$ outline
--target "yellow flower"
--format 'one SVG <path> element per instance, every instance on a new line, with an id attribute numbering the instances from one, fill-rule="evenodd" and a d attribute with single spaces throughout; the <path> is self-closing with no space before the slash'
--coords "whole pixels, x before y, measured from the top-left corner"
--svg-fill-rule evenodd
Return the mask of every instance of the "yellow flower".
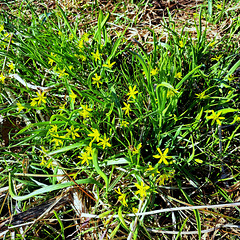
<path id="1" fill-rule="evenodd" d="M 101 54 L 100 54 L 98 49 L 96 53 L 92 52 L 91 54 L 93 55 L 95 61 L 100 60 L 100 59 Z"/>
<path id="2" fill-rule="evenodd" d="M 83 40 L 81 40 L 78 42 L 78 46 L 81 51 L 84 47 L 84 44 Z"/>
<path id="3" fill-rule="evenodd" d="M 147 170 L 147 171 L 151 171 L 155 169 L 151 166 L 153 165 L 149 165 L 148 169 Z"/>
<path id="4" fill-rule="evenodd" d="M 100 142 L 98 144 L 99 146 L 103 145 L 103 149 L 105 149 L 106 146 L 111 147 L 111 144 L 107 141 L 109 141 L 109 138 L 107 138 L 105 132 L 104 134 L 104 138 L 102 138 L 104 139 L 100 138 Z"/>
<path id="5" fill-rule="evenodd" d="M 169 180 L 169 179 L 174 177 L 175 171 L 173 170 L 171 171 L 170 171 L 166 173 L 164 173 L 159 177 L 157 181 L 159 184 L 160 185 L 164 185 L 164 182 Z"/>
<path id="6" fill-rule="evenodd" d="M 217 4 L 216 6 L 218 10 L 222 10 L 222 5 L 221 4 Z"/>
<path id="7" fill-rule="evenodd" d="M 86 152 L 81 153 L 81 156 L 78 156 L 78 158 L 82 159 L 81 164 L 84 164 L 86 161 L 87 165 L 89 165 L 89 161 L 87 161 L 92 159 L 91 155 L 90 157 L 89 154 Z"/>
<path id="8" fill-rule="evenodd" d="M 181 49 L 182 47 L 183 49 L 184 45 L 183 41 L 179 41 L 179 45 Z"/>
<path id="9" fill-rule="evenodd" d="M 32 102 L 29 104 L 34 107 L 36 104 L 37 106 L 37 101 L 33 99 L 32 98 Z"/>
<path id="10" fill-rule="evenodd" d="M 202 92 L 199 94 L 194 94 L 198 97 L 197 98 L 201 99 L 199 100 L 205 99 L 209 97 L 209 95 L 205 95 L 205 93 L 207 91 L 203 91 L 205 92 Z"/>
<path id="11" fill-rule="evenodd" d="M 235 80 L 234 79 L 234 76 L 232 74 L 228 76 L 228 80 L 231 81 Z"/>
<path id="12" fill-rule="evenodd" d="M 210 59 L 213 61 L 215 60 L 218 61 L 222 58 L 222 54 L 221 54 L 217 56 Z"/>
<path id="13" fill-rule="evenodd" d="M 93 110 L 92 108 L 88 108 L 88 105 L 81 105 L 82 109 L 82 110 L 79 111 L 79 113 L 82 117 L 83 115 L 83 118 L 87 118 L 87 117 L 91 116 L 90 111 L 94 111 Z"/>
<path id="14" fill-rule="evenodd" d="M 221 125 L 221 121 L 219 120 L 224 119 L 226 118 L 224 117 L 220 117 L 220 116 L 222 112 L 220 111 L 216 114 L 213 110 L 209 110 L 213 113 L 211 114 L 213 115 L 205 117 L 208 119 L 212 119 L 212 121 L 211 125 L 213 125 L 215 121 L 220 125 Z"/>
<path id="15" fill-rule="evenodd" d="M 209 47 L 213 47 L 217 42 L 218 41 L 211 41 L 213 42 L 209 43 Z"/>
<path id="16" fill-rule="evenodd" d="M 110 60 L 107 60 L 107 64 L 103 64 L 103 67 L 106 67 L 111 69 L 112 67 L 115 63 L 116 62 L 110 63 Z"/>
<path id="17" fill-rule="evenodd" d="M 57 125 L 52 125 L 51 127 L 53 128 L 49 129 L 49 133 L 52 134 L 58 133 L 57 132 Z"/>
<path id="18" fill-rule="evenodd" d="M 200 164 L 204 163 L 203 162 L 203 160 L 199 159 L 195 159 L 196 162 Z"/>
<path id="19" fill-rule="evenodd" d="M 10 34 L 9 33 L 5 33 L 4 36 L 6 38 L 10 38 Z"/>
<path id="20" fill-rule="evenodd" d="M 7 67 L 11 68 L 9 69 L 9 73 L 12 71 L 14 71 L 14 67 L 13 63 L 11 63 L 7 65 L 9 66 Z"/>
<path id="21" fill-rule="evenodd" d="M 69 41 L 72 41 L 74 37 L 72 33 L 70 34 L 69 35 Z"/>
<path id="22" fill-rule="evenodd" d="M 82 41 L 88 42 L 89 41 L 88 34 L 89 33 L 84 33 L 81 38 Z"/>
<path id="23" fill-rule="evenodd" d="M 61 109 L 60 113 L 64 112 L 62 111 L 65 110 L 65 105 L 68 103 L 65 103 L 60 106 L 59 107 L 60 111 Z"/>
<path id="24" fill-rule="evenodd" d="M 0 34 L 4 29 L 4 24 L 1 24 L 0 27 Z"/>
<path id="25" fill-rule="evenodd" d="M 55 56 L 57 55 L 51 52 L 51 58 L 48 57 L 49 60 L 48 63 L 49 64 L 52 66 L 55 61 L 56 60 L 51 59 L 53 58 L 57 57 Z"/>
<path id="26" fill-rule="evenodd" d="M 55 146 L 57 146 L 55 147 L 63 145 L 63 141 L 59 138 L 63 138 L 57 134 L 52 137 L 54 137 L 51 141 L 51 142 L 55 142 Z"/>
<path id="27" fill-rule="evenodd" d="M 141 148 L 142 148 L 142 143 L 139 143 L 136 149 L 133 150 L 133 155 L 138 154 L 139 153 Z"/>
<path id="28" fill-rule="evenodd" d="M 178 79 L 182 79 L 182 74 L 183 73 L 179 72 L 177 73 L 176 73 L 174 77 Z"/>
<path id="29" fill-rule="evenodd" d="M 138 209 L 134 207 L 133 207 L 132 211 L 133 209 L 133 213 L 136 213 L 134 214 L 138 213 Z"/>
<path id="30" fill-rule="evenodd" d="M 158 68 L 153 69 L 151 71 L 151 75 L 154 76 L 158 74 Z"/>
<path id="31" fill-rule="evenodd" d="M 139 194 L 141 198 L 142 198 L 147 195 L 146 192 L 150 187 L 146 185 L 145 187 L 143 184 L 143 183 L 142 181 L 140 186 L 138 183 L 135 183 L 135 185 L 138 189 L 138 191 L 136 191 L 136 194 Z"/>
<path id="32" fill-rule="evenodd" d="M 154 158 L 160 158 L 159 162 L 157 163 L 161 164 L 162 162 L 167 165 L 169 164 L 167 160 L 167 159 L 171 159 L 173 157 L 171 156 L 166 156 L 169 150 L 168 148 L 166 149 L 165 150 L 163 154 L 159 148 L 157 148 L 157 152 L 158 151 L 160 155 L 153 155 Z"/>
<path id="33" fill-rule="evenodd" d="M 18 108 L 17 106 L 18 112 L 20 112 L 24 109 L 24 105 L 23 107 L 22 104 L 18 102 L 17 104 Z"/>
<path id="34" fill-rule="evenodd" d="M 42 101 L 44 103 L 46 103 L 46 97 L 44 97 L 45 92 L 39 93 L 37 92 L 38 97 L 37 97 L 33 99 L 32 98 L 31 106 L 35 106 L 36 105 L 36 101 L 38 101 L 38 106 L 41 105 Z"/>
<path id="35" fill-rule="evenodd" d="M 118 196 L 118 200 L 121 201 L 124 206 L 128 206 L 126 202 L 126 194 L 121 193 L 120 188 L 117 189 L 119 190 L 114 190 L 121 196 Z"/>
<path id="36" fill-rule="evenodd" d="M 177 116 L 174 114 L 173 117 L 174 121 L 177 122 L 178 120 Z"/>
<path id="37" fill-rule="evenodd" d="M 85 149 L 88 154 L 88 155 L 92 154 L 92 152 L 93 150 L 91 145 L 87 146 L 86 145 Z"/>
<path id="38" fill-rule="evenodd" d="M 71 90 L 71 94 L 68 96 L 71 98 L 71 102 L 73 102 L 74 104 L 76 97 L 77 99 L 77 95 Z"/>
<path id="39" fill-rule="evenodd" d="M 71 129 L 67 129 L 68 134 L 67 132 L 66 137 L 70 137 L 71 134 L 73 140 L 75 140 L 76 137 L 80 137 L 80 135 L 76 132 L 80 129 L 79 128 L 75 129 L 74 128 L 73 124 L 70 128 Z"/>
<path id="40" fill-rule="evenodd" d="M 60 36 L 64 35 L 63 34 L 59 29 L 58 34 Z"/>
<path id="41" fill-rule="evenodd" d="M 40 150 L 41 154 L 45 154 L 49 151 L 47 150 L 46 150 L 42 145 L 41 148 L 43 150 Z"/>
<path id="42" fill-rule="evenodd" d="M 82 61 L 86 61 L 87 57 L 86 59 L 86 56 L 82 55 L 79 55 L 79 57 Z"/>
<path id="43" fill-rule="evenodd" d="M 168 175 L 164 173 L 165 174 L 163 174 L 158 178 L 157 182 L 159 182 L 159 185 L 164 185 L 164 182 L 168 180 Z"/>
<path id="44" fill-rule="evenodd" d="M 180 93 L 176 90 L 178 89 L 168 89 L 167 94 L 167 98 L 171 98 L 175 96 L 175 94 Z"/>
<path id="45" fill-rule="evenodd" d="M 200 17 L 198 16 L 200 15 L 196 12 L 197 13 L 193 13 L 194 18 Z"/>
<path id="46" fill-rule="evenodd" d="M 98 76 L 95 72 L 95 77 L 91 78 L 93 79 L 93 84 L 97 84 L 98 89 L 99 87 L 99 83 L 102 84 L 104 83 L 100 81 L 101 77 L 102 76 Z"/>
<path id="47" fill-rule="evenodd" d="M 125 114 L 129 116 L 129 112 L 131 111 L 130 104 L 128 104 L 124 102 L 125 107 L 122 108 L 122 110 L 125 110 Z"/>
<path id="48" fill-rule="evenodd" d="M 121 126 L 128 127 L 126 126 L 130 123 L 128 122 L 123 120 L 121 123 Z"/>
<path id="49" fill-rule="evenodd" d="M 86 111 L 88 110 L 82 109 L 84 110 L 79 111 L 79 113 L 84 119 L 90 117 L 91 116 L 90 112 Z"/>
<path id="50" fill-rule="evenodd" d="M 88 136 L 93 137 L 92 141 L 91 141 L 92 143 L 95 139 L 98 143 L 99 141 L 100 134 L 99 131 L 96 129 L 92 129 L 92 133 L 88 134 Z"/>
<path id="51" fill-rule="evenodd" d="M 6 77 L 4 76 L 3 75 L 1 72 L 0 79 L 2 83 L 3 85 L 4 83 L 4 81 Z"/>
<path id="52" fill-rule="evenodd" d="M 157 169 L 153 168 L 152 165 L 148 165 L 150 166 L 148 167 L 147 171 L 151 171 L 153 173 L 151 175 L 154 177 L 155 174 L 160 173 Z"/>
<path id="53" fill-rule="evenodd" d="M 49 167 L 53 168 L 52 161 L 48 161 L 48 162 L 44 159 L 44 155 L 43 157 L 42 155 L 41 160 L 40 166 L 46 166 L 47 168 L 51 168 Z"/>
<path id="54" fill-rule="evenodd" d="M 66 73 L 65 74 L 65 69 L 62 70 L 60 69 L 56 72 L 60 75 L 58 77 L 60 78 L 66 75 L 66 76 L 70 74 Z"/>
<path id="55" fill-rule="evenodd" d="M 136 94 L 139 92 L 134 90 L 136 90 L 136 85 L 132 88 L 133 87 L 129 86 L 129 93 L 126 94 L 129 95 L 128 100 L 132 97 L 134 100 L 136 98 L 135 95 Z"/>

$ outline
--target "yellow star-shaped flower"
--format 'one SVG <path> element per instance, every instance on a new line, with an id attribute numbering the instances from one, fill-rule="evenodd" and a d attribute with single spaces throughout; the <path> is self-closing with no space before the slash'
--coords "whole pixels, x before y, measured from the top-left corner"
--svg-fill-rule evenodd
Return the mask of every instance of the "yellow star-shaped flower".
<path id="1" fill-rule="evenodd" d="M 212 109 L 211 113 L 212 111 L 212 115 L 210 116 L 205 117 L 208 119 L 212 119 L 212 121 L 211 125 L 213 125 L 215 121 L 220 125 L 221 125 L 221 121 L 219 120 L 224 119 L 226 118 L 224 117 L 220 117 L 220 116 L 222 112 L 220 111 L 217 113 L 215 113 Z"/>
<path id="2" fill-rule="evenodd" d="M 166 149 L 165 150 L 163 154 L 162 152 L 158 147 L 157 150 L 158 151 L 160 155 L 153 155 L 154 158 L 158 158 L 160 159 L 158 163 L 161 164 L 162 162 L 167 165 L 169 165 L 168 161 L 167 160 L 167 159 L 171 159 L 173 157 L 171 156 L 167 156 L 167 154 L 169 150 L 168 148 Z"/>
<path id="3" fill-rule="evenodd" d="M 142 198 L 147 195 L 146 192 L 150 187 L 146 185 L 145 187 L 143 184 L 143 183 L 142 181 L 140 186 L 138 183 L 135 183 L 135 185 L 138 189 L 138 191 L 136 191 L 136 194 L 139 194 L 141 198 Z"/>
<path id="4" fill-rule="evenodd" d="M 134 90 L 136 90 L 136 85 L 132 88 L 133 87 L 129 86 L 129 93 L 126 94 L 129 95 L 128 100 L 132 97 L 134 100 L 136 98 L 135 95 L 136 94 L 139 92 Z"/>

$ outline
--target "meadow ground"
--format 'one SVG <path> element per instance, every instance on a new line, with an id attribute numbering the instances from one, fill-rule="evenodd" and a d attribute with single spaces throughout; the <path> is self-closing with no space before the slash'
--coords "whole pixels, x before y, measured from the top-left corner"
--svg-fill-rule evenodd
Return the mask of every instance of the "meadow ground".
<path id="1" fill-rule="evenodd" d="M 1 129 L 0 156 L 0 216 L 0 237 L 7 239 L 206 239 L 239 239 L 240 233 L 239 155 L 240 115 L 240 36 L 240 1 L 194 1 L 190 0 L 170 1 L 84 1 L 0 1 L 0 125 Z"/>

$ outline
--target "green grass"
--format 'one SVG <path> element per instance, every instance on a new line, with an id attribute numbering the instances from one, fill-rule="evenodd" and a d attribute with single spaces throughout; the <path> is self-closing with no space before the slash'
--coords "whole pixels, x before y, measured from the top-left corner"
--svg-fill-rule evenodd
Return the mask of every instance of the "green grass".
<path id="1" fill-rule="evenodd" d="M 51 239 L 75 237 L 98 239 L 108 238 L 141 239 L 169 239 L 174 234 L 176 238 L 185 239 L 191 233 L 191 239 L 200 239 L 204 235 L 212 236 L 221 217 L 224 225 L 215 234 L 220 238 L 227 232 L 229 239 L 238 239 L 239 209 L 237 205 L 220 208 L 220 204 L 238 202 L 239 168 L 239 124 L 240 120 L 239 69 L 240 65 L 239 48 L 239 0 L 219 4 L 209 1 L 191 8 L 190 16 L 187 9 L 172 10 L 165 9 L 159 25 L 144 22 L 154 4 L 146 5 L 146 1 L 110 3 L 106 8 L 97 2 L 90 4 L 72 1 L 47 9 L 45 1 L 37 6 L 30 2 L 14 3 L 4 3 L 0 15 L 0 81 L 1 127 L 2 139 L 0 151 L 1 187 L 3 194 L 0 211 L 3 220 L 20 210 L 25 211 L 36 205 L 56 197 L 60 198 L 70 193 L 69 204 L 59 210 L 55 209 L 50 216 L 45 213 L 37 217 L 38 221 L 23 228 L 17 227 L 9 229 L 6 238 L 15 230 L 17 238 L 47 238 Z M 175 20 L 184 13 L 184 19 Z M 138 27 L 142 22 L 147 27 Z M 219 35 L 216 28 L 222 29 Z M 139 34 L 133 34 L 134 28 Z"/>

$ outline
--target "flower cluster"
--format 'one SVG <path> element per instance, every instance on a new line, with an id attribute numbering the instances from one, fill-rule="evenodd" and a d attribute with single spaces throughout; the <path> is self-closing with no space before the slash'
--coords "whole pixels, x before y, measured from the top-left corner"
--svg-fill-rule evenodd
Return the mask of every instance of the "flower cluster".
<path id="1" fill-rule="evenodd" d="M 96 84 L 97 86 L 98 89 L 101 86 L 98 84 L 103 84 L 103 82 L 101 80 L 102 77 L 96 73 L 95 72 L 95 77 L 92 77 L 92 84 Z M 99 52 L 98 48 L 95 54 L 94 52 L 91 53 L 94 61 L 97 62 L 98 60 L 100 61 L 101 59 L 101 55 L 103 54 L 99 53 Z M 116 62 L 112 62 L 111 64 L 110 59 L 107 59 L 106 63 L 102 65 L 104 67 L 108 69 L 111 69 L 115 63 Z"/>
<path id="2" fill-rule="evenodd" d="M 104 136 L 103 138 L 99 137 L 101 136 L 98 130 L 97 129 L 93 129 L 92 127 L 92 132 L 87 135 L 93 138 L 90 143 L 90 147 L 94 141 L 96 141 L 99 143 L 96 145 L 101 146 L 102 146 L 103 150 L 104 149 L 107 147 L 105 146 L 110 147 L 111 147 L 111 144 L 109 142 L 109 138 L 107 138 L 105 133 L 104 132 Z"/>

